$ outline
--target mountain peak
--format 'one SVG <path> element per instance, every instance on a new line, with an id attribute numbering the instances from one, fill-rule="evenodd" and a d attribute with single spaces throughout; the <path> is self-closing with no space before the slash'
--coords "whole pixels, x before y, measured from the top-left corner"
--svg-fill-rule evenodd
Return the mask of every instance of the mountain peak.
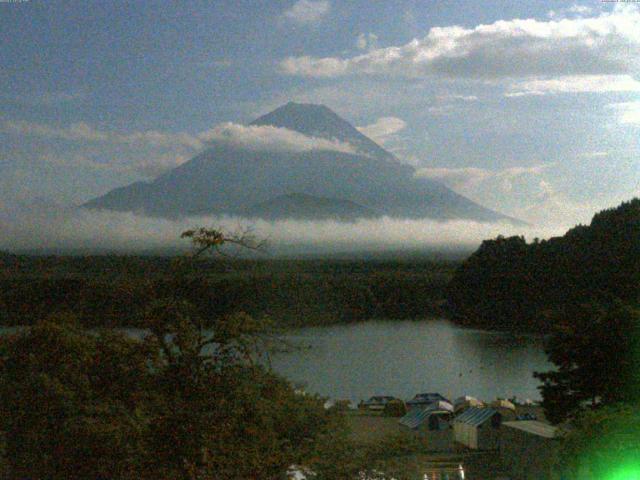
<path id="1" fill-rule="evenodd" d="M 330 116 L 333 118 L 340 118 L 335 112 L 325 105 L 321 104 L 305 103 L 290 101 L 285 104 L 277 108 L 265 116 L 274 114 L 283 115 L 308 114 L 325 115 Z"/>
<path id="2" fill-rule="evenodd" d="M 350 144 L 363 154 L 376 158 L 388 160 L 397 160 L 394 156 L 357 130 L 356 128 L 325 105 L 306 103 L 297 103 L 291 101 L 251 122 L 251 125 L 266 125 L 293 130 L 308 136 L 339 140 Z"/>
<path id="3" fill-rule="evenodd" d="M 326 106 L 290 102 L 251 122 L 255 126 L 270 126 L 289 129 L 311 137 L 317 137 L 349 143 L 357 153 L 318 149 L 298 152 L 244 148 L 240 145 L 213 144 L 193 158 L 148 183 L 137 183 L 117 189 L 87 203 L 85 207 L 124 211 L 142 211 L 147 214 L 173 218 L 191 215 L 226 214 L 264 218 L 347 219 L 387 216 L 398 218 L 467 218 L 479 221 L 494 221 L 505 217 L 484 208 L 450 190 L 442 184 L 415 176 L 413 167 L 400 163 L 396 158 Z"/>
<path id="4" fill-rule="evenodd" d="M 307 103 L 301 102 L 289 101 L 284 105 L 278 108 L 292 108 L 316 110 L 321 110 L 330 112 L 335 113 L 331 109 L 326 106 L 322 104 Z"/>
<path id="5" fill-rule="evenodd" d="M 312 131 L 319 131 L 323 129 L 336 129 L 340 128 L 345 129 L 354 128 L 345 120 L 340 117 L 329 108 L 324 105 L 307 103 L 288 102 L 287 104 L 283 105 L 251 122 L 251 125 L 269 125 L 299 131 L 306 133 Z"/>

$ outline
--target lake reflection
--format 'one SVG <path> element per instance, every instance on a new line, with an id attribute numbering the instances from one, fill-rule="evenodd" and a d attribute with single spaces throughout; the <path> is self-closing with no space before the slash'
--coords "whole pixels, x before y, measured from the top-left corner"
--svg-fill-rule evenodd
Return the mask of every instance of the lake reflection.
<path id="1" fill-rule="evenodd" d="M 517 335 L 462 329 L 445 320 L 424 321 L 374 321 L 328 327 L 301 328 L 285 338 L 303 348 L 285 353 L 273 354 L 272 365 L 275 370 L 294 382 L 304 384 L 307 391 L 336 399 L 349 399 L 356 402 L 376 394 L 387 394 L 407 399 L 419 392 L 437 391 L 450 398 L 465 394 L 488 400 L 497 396 L 539 399 L 538 382 L 532 376 L 533 371 L 547 370 L 551 367 L 544 354 L 542 337 Z"/>

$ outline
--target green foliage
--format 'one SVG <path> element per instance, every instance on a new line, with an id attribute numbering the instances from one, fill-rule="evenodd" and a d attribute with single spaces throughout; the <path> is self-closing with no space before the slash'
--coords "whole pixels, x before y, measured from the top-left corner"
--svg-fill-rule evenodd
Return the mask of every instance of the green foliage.
<path id="1" fill-rule="evenodd" d="M 544 312 L 556 310 L 566 305 L 593 301 L 607 304 L 618 298 L 626 304 L 638 305 L 640 297 L 640 199 L 635 199 L 614 209 L 602 211 L 594 216 L 590 226 L 579 226 L 570 230 L 562 237 L 527 244 L 523 237 L 499 238 L 483 242 L 479 249 L 460 266 L 449 285 L 447 295 L 449 307 L 453 316 L 462 323 L 488 328 L 514 329 L 550 332 L 553 327 L 552 317 L 546 316 Z"/>
<path id="2" fill-rule="evenodd" d="M 384 408 L 383 413 L 385 416 L 396 417 L 401 417 L 407 414 L 407 408 L 404 402 L 398 398 L 387 403 Z"/>
<path id="3" fill-rule="evenodd" d="M 584 412 L 575 420 L 572 427 L 564 436 L 559 453 L 559 468 L 567 478 L 578 480 L 620 480 L 638 478 L 640 474 L 640 404 L 626 405 L 619 404 L 594 411 Z"/>
<path id="4" fill-rule="evenodd" d="M 142 342 L 113 332 L 94 333 L 84 330 L 67 317 L 48 320 L 3 340 L 0 361 L 0 430 L 6 432 L 6 458 L 9 468 L 8 478 L 82 479 L 87 478 L 123 479 L 134 478 L 228 478 L 279 478 L 289 465 L 312 460 L 320 439 L 331 437 L 340 418 L 325 411 L 321 399 L 296 394 L 290 384 L 252 361 L 262 325 L 245 317 L 221 319 L 219 329 L 206 331 L 190 320 L 191 308 L 185 304 L 150 308 L 148 319 L 153 334 Z"/>
<path id="5" fill-rule="evenodd" d="M 2 340 L 0 352 L 0 428 L 6 434 L 6 460 L 10 468 L 9 478 L 57 478 L 64 479 L 105 478 L 135 478 L 134 472 L 145 451 L 143 430 L 150 420 L 149 412 L 140 406 L 148 404 L 151 381 L 149 370 L 156 360 L 151 352 L 133 340 L 112 332 L 87 334 L 68 315 L 43 322 L 29 330 Z"/>
<path id="6" fill-rule="evenodd" d="M 640 402 L 640 312 L 618 303 L 606 308 L 592 304 L 568 306 L 555 314 L 556 331 L 547 344 L 547 355 L 556 367 L 553 371 L 535 374 L 543 383 L 541 390 L 546 417 L 554 423 L 562 422 L 587 406 L 593 407 L 621 402 Z"/>

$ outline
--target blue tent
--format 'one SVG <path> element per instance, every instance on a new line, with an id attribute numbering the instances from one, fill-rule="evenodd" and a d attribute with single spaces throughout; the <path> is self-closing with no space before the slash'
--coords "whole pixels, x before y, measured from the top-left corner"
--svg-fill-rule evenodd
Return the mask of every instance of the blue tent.
<path id="1" fill-rule="evenodd" d="M 407 427 L 413 430 L 420 428 L 423 424 L 427 423 L 429 430 L 443 430 L 449 428 L 450 411 L 436 409 L 427 407 L 426 409 L 416 409 L 412 410 L 399 420 L 399 424 Z"/>

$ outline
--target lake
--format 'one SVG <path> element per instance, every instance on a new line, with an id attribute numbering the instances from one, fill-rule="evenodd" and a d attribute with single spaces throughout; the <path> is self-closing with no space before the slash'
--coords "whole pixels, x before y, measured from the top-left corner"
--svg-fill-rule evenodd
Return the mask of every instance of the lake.
<path id="1" fill-rule="evenodd" d="M 273 354 L 271 360 L 273 369 L 295 383 L 304 385 L 306 391 L 335 399 L 348 399 L 355 403 L 374 395 L 392 395 L 407 400 L 420 392 L 438 392 L 451 399 L 464 394 L 471 395 L 484 400 L 491 400 L 497 396 L 536 400 L 540 398 L 537 388 L 539 382 L 532 377 L 533 371 L 544 371 L 551 368 L 543 351 L 543 337 L 463 329 L 446 320 L 434 320 L 416 321 L 370 321 L 332 326 L 299 328 L 286 335 L 285 340 L 297 347 L 287 352 Z M 128 329 L 129 333 L 136 336 L 142 335 L 142 330 Z M 0 334 L 14 329 L 0 328 Z"/>
<path id="2" fill-rule="evenodd" d="M 376 395 L 390 395 L 407 399 L 420 392 L 438 392 L 451 399 L 466 394 L 490 401 L 497 396 L 536 400 L 541 398 L 537 389 L 539 382 L 531 376 L 534 371 L 544 371 L 551 368 L 543 350 L 543 337 L 462 329 L 445 320 L 425 320 L 421 321 L 370 321 L 338 326 L 300 328 L 285 338 L 303 348 L 289 352 L 275 354 L 272 359 L 272 368 L 292 381 L 303 384 L 306 391 L 335 399 L 348 399 L 354 402 Z"/>

